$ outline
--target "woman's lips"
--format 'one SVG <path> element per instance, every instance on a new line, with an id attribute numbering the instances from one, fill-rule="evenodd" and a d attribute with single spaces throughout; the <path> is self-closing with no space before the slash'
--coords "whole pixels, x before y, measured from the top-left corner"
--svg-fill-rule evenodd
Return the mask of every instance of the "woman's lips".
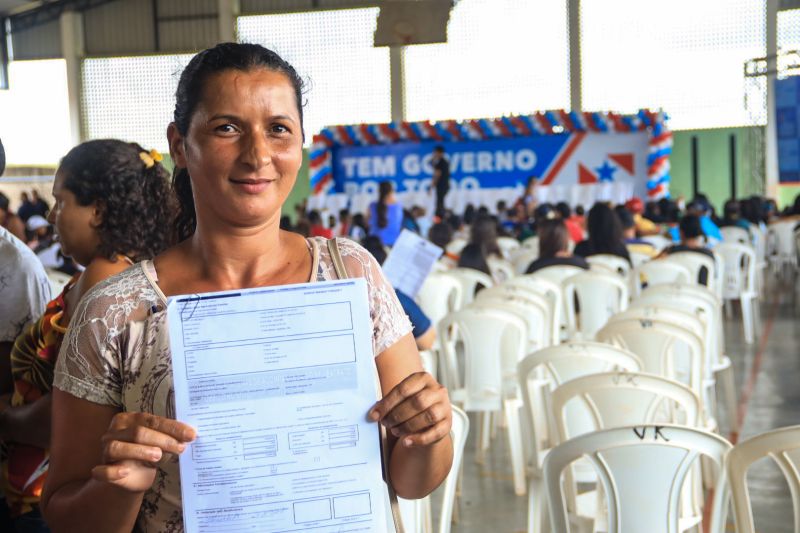
<path id="1" fill-rule="evenodd" d="M 265 191 L 274 180 L 235 180 L 231 179 L 230 182 L 248 194 L 257 194 Z"/>

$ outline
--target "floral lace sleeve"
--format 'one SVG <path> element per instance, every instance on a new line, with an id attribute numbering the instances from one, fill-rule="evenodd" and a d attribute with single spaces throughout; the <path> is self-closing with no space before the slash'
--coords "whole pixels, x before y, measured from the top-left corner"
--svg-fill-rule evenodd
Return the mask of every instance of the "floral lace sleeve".
<path id="1" fill-rule="evenodd" d="M 392 286 L 386 278 L 380 266 L 371 254 L 365 249 L 350 239 L 339 239 L 339 246 L 343 261 L 350 277 L 362 277 L 366 279 L 368 289 L 370 313 L 373 324 L 373 342 L 374 352 L 376 356 L 380 354 L 395 343 L 402 337 L 412 331 L 412 326 L 401 305 Z M 325 280 L 336 279 L 336 274 L 324 239 L 320 239 L 318 243 L 320 251 L 320 265 L 322 276 Z"/>
<path id="2" fill-rule="evenodd" d="M 138 314 L 142 314 L 155 295 L 141 271 L 141 267 L 137 265 L 100 283 L 91 289 L 81 300 L 73 314 L 56 363 L 54 386 L 76 397 L 100 404 L 122 408 L 123 364 L 124 343 L 128 324 Z"/>

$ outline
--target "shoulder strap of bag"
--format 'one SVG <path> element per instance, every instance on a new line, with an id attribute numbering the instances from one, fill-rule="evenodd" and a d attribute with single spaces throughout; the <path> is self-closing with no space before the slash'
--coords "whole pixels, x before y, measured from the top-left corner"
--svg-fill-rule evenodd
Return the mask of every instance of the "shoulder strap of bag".
<path id="1" fill-rule="evenodd" d="M 390 502 L 392 516 L 395 527 L 396 533 L 404 533 L 403 526 L 396 494 L 390 481 L 389 474 L 388 437 L 385 426 L 379 424 L 381 443 L 381 448 L 384 480 L 388 491 Z M 333 266 L 338 279 L 346 279 L 350 278 L 342 258 L 337 238 L 327 240 L 327 245 Z M 380 391 L 380 386 L 378 381 L 378 386 Z"/>

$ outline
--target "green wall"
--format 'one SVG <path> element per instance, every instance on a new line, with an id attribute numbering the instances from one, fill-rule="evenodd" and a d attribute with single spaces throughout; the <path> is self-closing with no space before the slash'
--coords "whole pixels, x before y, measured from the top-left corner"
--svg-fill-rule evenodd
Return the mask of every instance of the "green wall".
<path id="1" fill-rule="evenodd" d="M 730 136 L 736 137 L 736 185 L 738 198 L 762 192 L 753 179 L 753 154 L 756 143 L 761 136 L 759 127 L 741 127 L 700 130 L 674 131 L 673 136 L 673 152 L 670 159 L 671 167 L 671 182 L 670 189 L 673 197 L 683 196 L 688 201 L 693 197 L 691 148 L 692 138 L 697 138 L 698 191 L 706 194 L 719 211 L 732 194 L 731 187 Z"/>

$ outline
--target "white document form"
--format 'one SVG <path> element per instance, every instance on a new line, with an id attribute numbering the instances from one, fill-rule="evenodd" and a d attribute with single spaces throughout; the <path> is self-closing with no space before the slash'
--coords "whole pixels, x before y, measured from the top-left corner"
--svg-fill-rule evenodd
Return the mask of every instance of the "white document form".
<path id="1" fill-rule="evenodd" d="M 410 298 L 415 298 L 427 277 L 433 268 L 435 263 L 443 253 L 442 249 L 411 231 L 404 229 L 396 241 L 382 267 L 387 278 L 394 288 L 402 292 Z"/>
<path id="2" fill-rule="evenodd" d="M 177 419 L 196 427 L 197 438 L 180 457 L 184 522 L 186 533 L 249 532 L 353 532 L 385 530 L 389 513 L 382 473 L 378 426 L 366 417 L 377 396 L 366 282 L 362 278 L 338 281 L 232 291 L 171 298 L 168 309 Z"/>

